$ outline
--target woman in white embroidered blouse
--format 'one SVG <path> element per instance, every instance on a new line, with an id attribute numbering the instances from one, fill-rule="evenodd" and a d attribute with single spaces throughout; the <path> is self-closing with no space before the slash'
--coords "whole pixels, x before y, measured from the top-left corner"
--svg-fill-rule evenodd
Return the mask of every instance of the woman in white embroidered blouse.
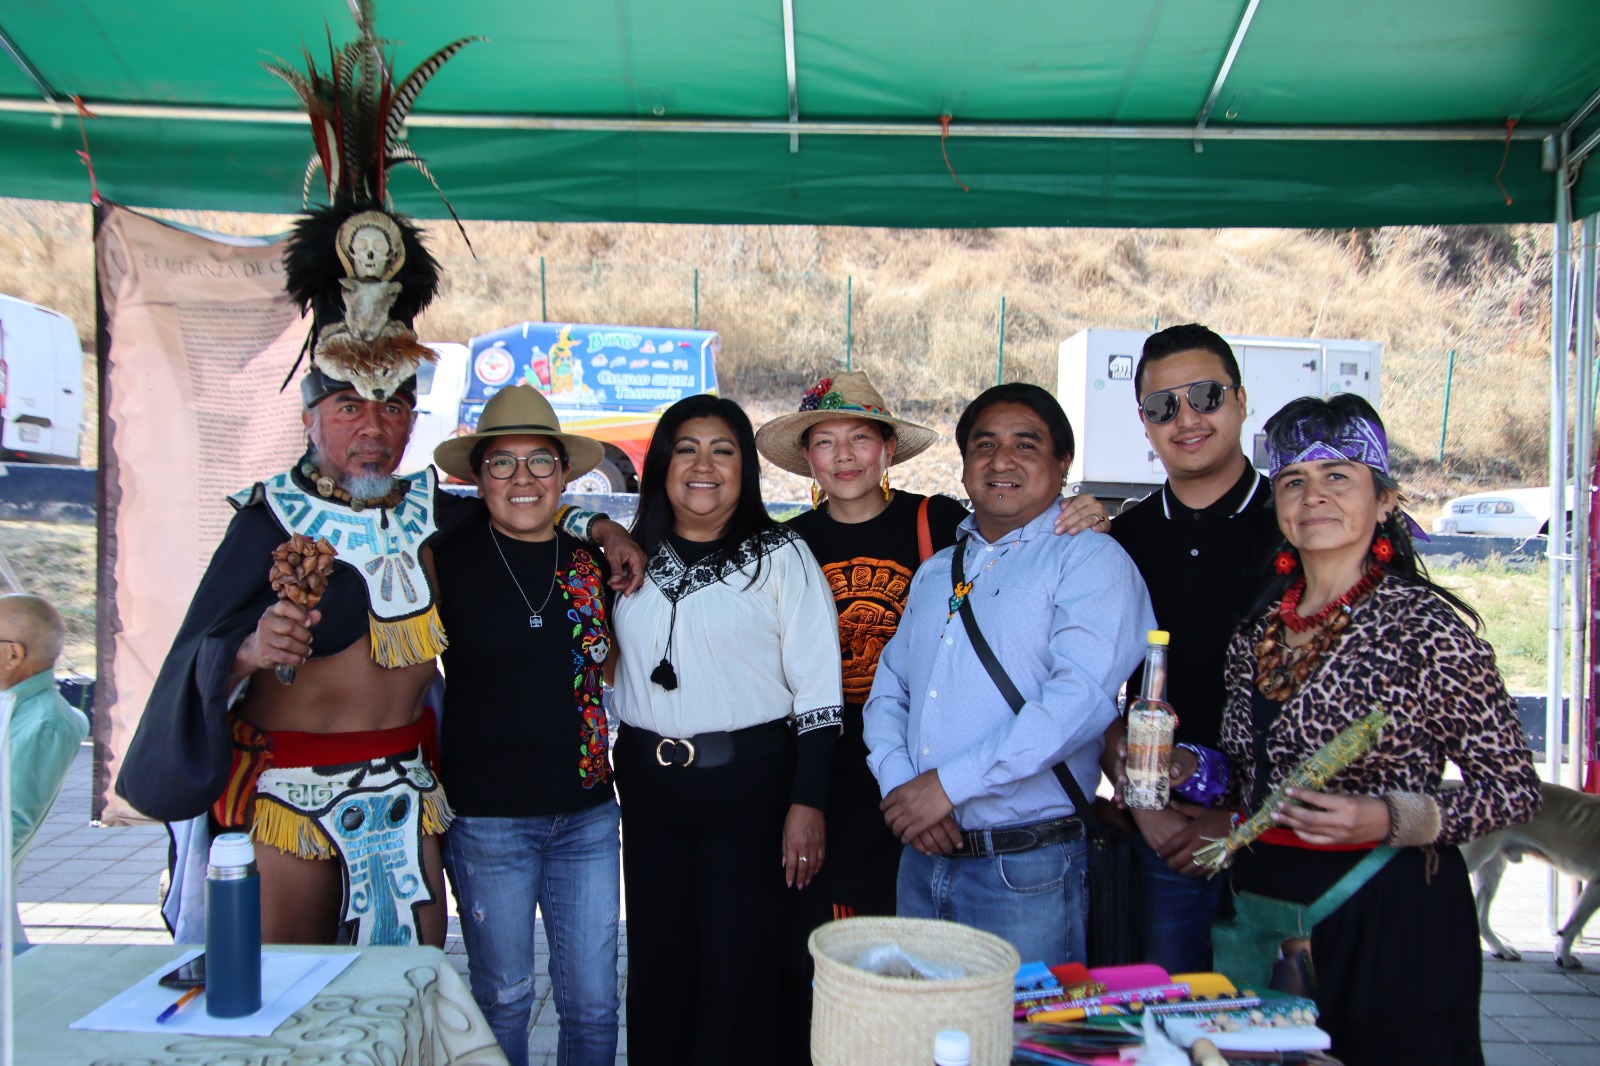
<path id="1" fill-rule="evenodd" d="M 834 600 L 813 555 L 799 538 L 770 519 L 761 498 L 753 429 L 746 413 L 730 400 L 702 394 L 676 403 L 662 416 L 645 459 L 635 533 L 650 558 L 645 584 L 614 611 L 620 653 L 614 707 L 622 726 L 613 749 L 623 817 L 624 868 L 629 926 L 628 1059 L 636 1065 L 767 1061 L 766 1038 L 776 1024 L 785 888 L 802 891 L 826 860 L 823 811 L 841 715 L 842 689 Z"/>

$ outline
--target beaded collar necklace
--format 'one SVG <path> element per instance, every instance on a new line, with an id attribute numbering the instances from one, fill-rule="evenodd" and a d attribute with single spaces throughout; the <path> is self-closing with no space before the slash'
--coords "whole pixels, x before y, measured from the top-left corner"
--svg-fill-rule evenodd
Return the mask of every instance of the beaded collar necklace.
<path id="1" fill-rule="evenodd" d="M 1325 624 L 1334 614 L 1360 600 L 1370 593 L 1383 576 L 1381 568 L 1374 564 L 1357 583 L 1340 596 L 1332 600 L 1319 611 L 1310 617 L 1301 616 L 1296 609 L 1306 589 L 1306 581 L 1303 574 L 1285 591 L 1277 612 L 1290 631 L 1300 633 Z"/>
<path id="2" fill-rule="evenodd" d="M 1303 576 L 1287 590 L 1279 606 L 1271 612 L 1264 634 L 1254 647 L 1256 658 L 1255 684 L 1259 692 L 1268 699 L 1280 703 L 1288 700 L 1311 675 L 1320 659 L 1331 650 L 1351 624 L 1354 605 L 1369 595 L 1383 577 L 1383 571 L 1375 565 L 1356 585 L 1308 619 L 1294 610 L 1306 588 Z M 1319 630 L 1309 641 L 1298 647 L 1290 647 L 1283 638 L 1286 628 L 1298 633 L 1314 628 Z"/>
<path id="3" fill-rule="evenodd" d="M 321 473 L 317 466 L 308 460 L 302 463 L 298 471 L 313 487 L 319 496 L 339 502 L 358 512 L 370 507 L 392 509 L 406 496 L 410 488 L 410 481 L 403 479 L 395 479 L 393 486 L 388 493 L 381 497 L 356 499 L 346 490 L 339 486 L 334 478 Z"/>

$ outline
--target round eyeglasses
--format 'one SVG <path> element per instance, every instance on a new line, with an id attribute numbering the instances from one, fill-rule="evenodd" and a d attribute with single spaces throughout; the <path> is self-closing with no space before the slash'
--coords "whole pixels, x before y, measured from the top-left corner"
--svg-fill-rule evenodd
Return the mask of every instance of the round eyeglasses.
<path id="1" fill-rule="evenodd" d="M 507 454 L 498 454 L 484 459 L 484 465 L 490 477 L 499 480 L 508 480 L 514 476 L 519 464 L 525 464 L 530 475 L 537 478 L 548 478 L 554 473 L 560 464 L 558 457 L 542 452 L 537 452 L 524 457 L 519 457 Z"/>
<path id="2" fill-rule="evenodd" d="M 1212 414 L 1221 408 L 1228 390 L 1239 389 L 1239 385 L 1221 383 L 1214 380 L 1204 380 L 1172 389 L 1160 390 L 1146 394 L 1140 402 L 1140 409 L 1147 422 L 1158 425 L 1164 424 L 1176 417 L 1180 409 L 1179 394 L 1186 396 L 1191 409 L 1200 414 Z"/>

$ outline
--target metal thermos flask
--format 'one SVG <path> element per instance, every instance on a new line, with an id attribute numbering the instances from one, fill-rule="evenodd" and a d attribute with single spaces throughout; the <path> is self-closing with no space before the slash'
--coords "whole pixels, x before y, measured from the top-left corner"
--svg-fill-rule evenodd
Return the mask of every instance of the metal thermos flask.
<path id="1" fill-rule="evenodd" d="M 211 845 L 205 888 L 206 920 L 205 978 L 207 1012 L 212 1016 L 230 1018 L 252 1014 L 261 1008 L 261 944 L 260 884 L 251 839 L 244 833 L 228 833 L 217 836 Z"/>

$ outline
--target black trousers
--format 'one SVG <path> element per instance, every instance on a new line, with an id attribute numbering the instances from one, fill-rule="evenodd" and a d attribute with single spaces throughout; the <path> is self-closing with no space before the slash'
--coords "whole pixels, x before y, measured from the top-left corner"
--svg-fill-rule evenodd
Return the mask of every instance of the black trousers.
<path id="1" fill-rule="evenodd" d="M 814 963 L 806 946 L 811 932 L 828 921 L 853 916 L 892 916 L 896 913 L 898 875 L 903 846 L 888 828 L 879 807 L 881 798 L 876 780 L 869 769 L 862 727 L 862 705 L 845 703 L 843 732 L 834 757 L 826 817 L 826 863 L 804 891 L 789 893 L 781 1004 L 785 1015 L 779 1060 L 792 1066 L 810 1066 L 810 1027 L 813 1004 Z"/>
<path id="2" fill-rule="evenodd" d="M 779 1016 L 779 981 L 786 896 L 782 863 L 782 832 L 793 778 L 794 742 L 784 729 L 771 742 L 737 754 L 731 764 L 713 768 L 659 766 L 648 735 L 623 726 L 613 751 L 622 816 L 623 862 L 627 911 L 627 1055 L 630 1066 L 719 1066 L 776 1062 L 774 1035 Z"/>

